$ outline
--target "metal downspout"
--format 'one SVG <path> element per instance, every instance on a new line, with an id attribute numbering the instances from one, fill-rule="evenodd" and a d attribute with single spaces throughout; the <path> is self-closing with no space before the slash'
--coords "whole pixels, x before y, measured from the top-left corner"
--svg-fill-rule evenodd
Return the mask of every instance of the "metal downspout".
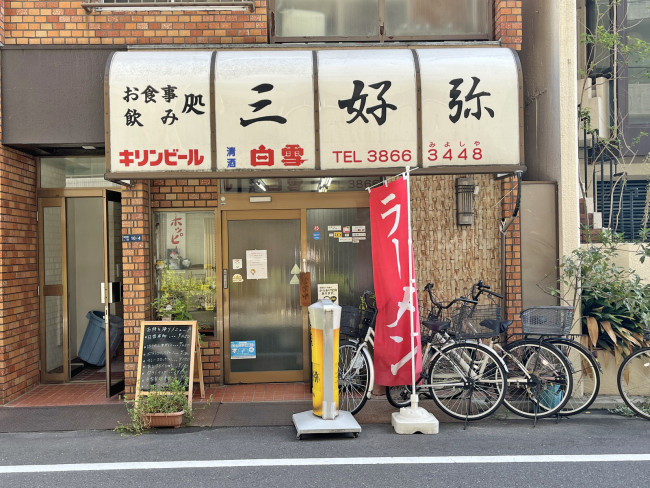
<path id="1" fill-rule="evenodd" d="M 506 241 L 507 233 L 509 229 L 519 213 L 521 198 L 521 186 L 522 172 L 520 171 L 515 172 L 517 180 L 517 188 L 516 186 L 517 193 L 515 207 L 512 214 L 509 218 L 502 218 L 500 224 L 499 230 L 501 235 L 501 253 L 502 271 L 501 269 L 502 277 L 502 290 L 507 304 L 508 290 L 506 284 Z M 506 307 L 504 306 L 501 313 L 503 314 Z"/>

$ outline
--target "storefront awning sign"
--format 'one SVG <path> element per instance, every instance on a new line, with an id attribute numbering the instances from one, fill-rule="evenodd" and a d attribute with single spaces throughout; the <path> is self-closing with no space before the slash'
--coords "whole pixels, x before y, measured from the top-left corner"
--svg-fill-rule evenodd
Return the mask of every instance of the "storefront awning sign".
<path id="1" fill-rule="evenodd" d="M 108 111 L 110 132 L 107 156 L 109 173 L 133 173 L 194 172 L 236 175 L 268 171 L 325 171 L 370 170 L 411 167 L 435 168 L 446 167 L 500 167 L 522 164 L 520 71 L 516 55 L 510 48 L 461 48 L 301 50 L 263 50 L 119 52 L 109 60 Z"/>
<path id="2" fill-rule="evenodd" d="M 312 53 L 308 51 L 286 51 L 262 53 L 250 51 L 224 52 L 218 55 L 215 73 L 215 95 L 217 159 L 217 169 L 222 170 L 261 169 L 267 168 L 316 169 L 316 156 L 314 130 L 314 90 Z"/>
<path id="3" fill-rule="evenodd" d="M 117 52 L 110 61 L 109 84 L 109 117 L 110 137 L 108 149 L 111 172 L 176 171 L 210 171 L 212 156 L 211 111 L 213 105 L 210 94 L 210 78 L 211 52 Z"/>
<path id="4" fill-rule="evenodd" d="M 319 51 L 318 56 L 318 69 L 321 169 L 336 169 L 342 167 L 360 167 L 371 168 L 405 166 L 415 165 L 417 160 L 417 116 L 415 70 L 414 59 L 410 51 L 399 50 L 339 51 Z"/>

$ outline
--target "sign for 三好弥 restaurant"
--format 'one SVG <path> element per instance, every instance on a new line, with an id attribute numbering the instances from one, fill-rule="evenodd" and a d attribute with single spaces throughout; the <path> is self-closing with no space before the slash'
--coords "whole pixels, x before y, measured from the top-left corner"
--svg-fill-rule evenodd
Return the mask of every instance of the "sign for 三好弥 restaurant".
<path id="1" fill-rule="evenodd" d="M 460 172 L 505 172 L 514 165 L 523 165 L 521 73 L 515 51 L 498 47 L 409 49 L 394 48 L 300 50 L 276 49 L 201 51 L 132 51 L 115 53 L 109 61 L 108 112 L 110 130 L 107 155 L 110 172 L 127 179 L 136 171 L 149 179 L 163 172 L 194 172 L 244 175 L 272 171 L 292 175 L 305 170 L 344 175 L 347 170 L 366 171 L 368 175 L 378 175 L 409 166 Z"/>
<path id="2" fill-rule="evenodd" d="M 234 51 L 217 53 L 214 85 L 216 118 L 217 166 L 218 170 L 293 169 L 315 169 L 316 158 L 315 153 L 313 55 L 310 51 L 275 51 L 269 52 Z"/>
<path id="3" fill-rule="evenodd" d="M 327 50 L 318 52 L 318 69 L 321 169 L 352 169 L 417 166 L 417 98 L 414 54 L 409 50 Z"/>
<path id="4" fill-rule="evenodd" d="M 211 114 L 210 79 L 211 52 L 143 52 L 116 52 L 110 60 L 109 82 L 110 136 L 110 172 L 210 171 L 212 140 L 210 118 Z"/>
<path id="5" fill-rule="evenodd" d="M 460 48 L 456 49 L 417 49 L 421 76 L 422 141 L 423 167 L 444 166 L 520 164 L 519 89 L 518 65 L 513 50 L 500 48 Z"/>

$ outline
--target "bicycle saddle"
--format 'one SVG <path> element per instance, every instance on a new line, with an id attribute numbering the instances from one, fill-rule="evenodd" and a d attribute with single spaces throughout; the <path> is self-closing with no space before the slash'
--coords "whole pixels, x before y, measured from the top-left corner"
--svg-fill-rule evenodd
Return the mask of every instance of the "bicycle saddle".
<path id="1" fill-rule="evenodd" d="M 513 322 L 512 320 L 503 321 L 499 321 L 495 319 L 486 319 L 480 322 L 481 327 L 489 328 L 498 334 L 505 332 L 508 328 Z"/>
<path id="2" fill-rule="evenodd" d="M 422 325 L 423 325 L 429 329 L 434 333 L 448 330 L 450 326 L 450 321 L 444 321 L 430 320 L 426 319 L 422 321 Z"/>

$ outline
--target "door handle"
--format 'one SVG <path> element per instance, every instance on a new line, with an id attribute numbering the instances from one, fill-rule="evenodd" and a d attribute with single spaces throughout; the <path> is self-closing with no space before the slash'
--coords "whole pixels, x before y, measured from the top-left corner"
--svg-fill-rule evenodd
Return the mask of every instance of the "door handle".
<path id="1" fill-rule="evenodd" d="M 223 269 L 223 289 L 228 289 L 228 269 Z"/>

